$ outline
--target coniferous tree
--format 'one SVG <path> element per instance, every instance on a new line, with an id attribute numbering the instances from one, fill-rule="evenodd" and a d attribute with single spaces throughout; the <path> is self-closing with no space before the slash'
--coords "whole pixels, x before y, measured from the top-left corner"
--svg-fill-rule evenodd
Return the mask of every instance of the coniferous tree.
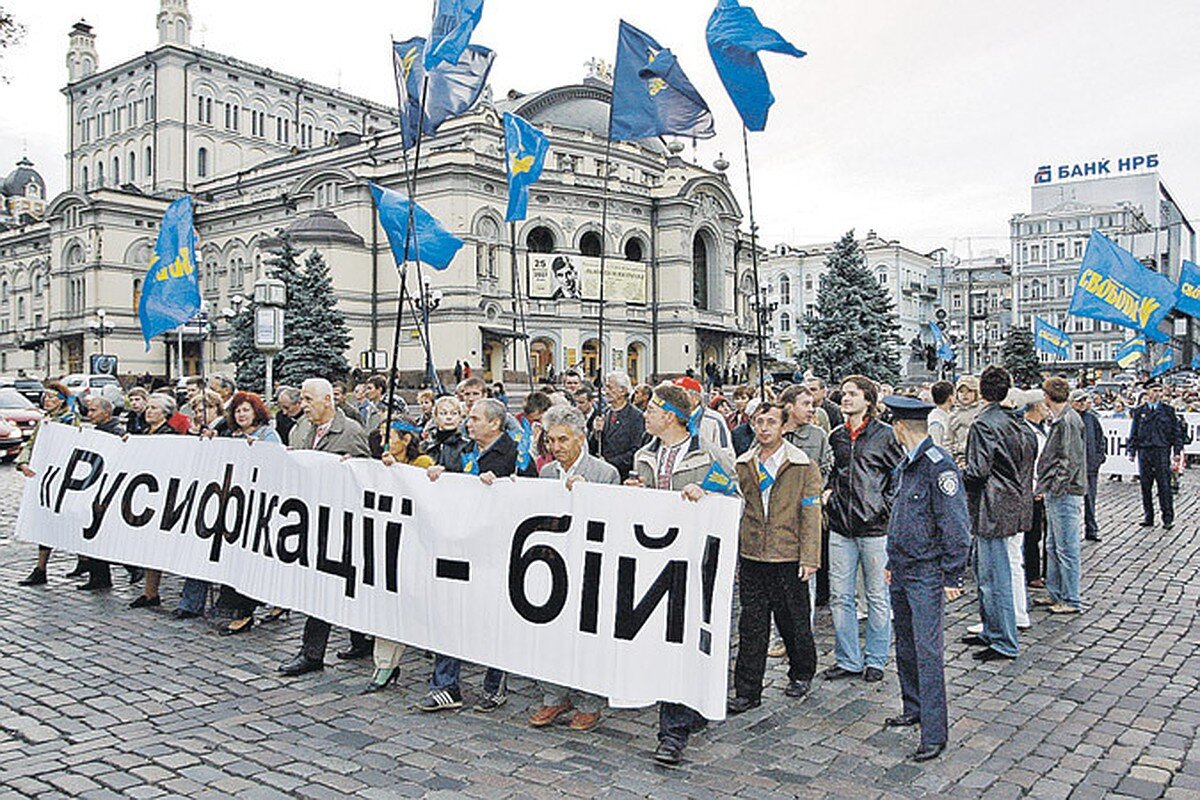
<path id="1" fill-rule="evenodd" d="M 302 277 L 300 262 L 301 251 L 295 248 L 288 233 L 277 228 L 276 244 L 268 249 L 269 255 L 262 260 L 266 276 L 283 281 L 286 294 L 286 305 L 284 311 L 284 350 L 274 355 L 273 368 L 275 384 L 281 383 L 289 353 L 290 346 L 305 320 L 300 286 Z M 256 349 L 254 342 L 254 324 L 256 303 L 252 300 L 245 304 L 233 324 L 234 336 L 230 346 L 229 360 L 235 364 L 238 385 L 259 392 L 263 391 L 265 382 L 265 356 Z"/>
<path id="2" fill-rule="evenodd" d="M 826 263 L 827 271 L 821 278 L 816 313 L 802 322 L 808 345 L 802 358 L 816 374 L 835 382 L 846 375 L 861 374 L 879 381 L 896 382 L 900 376 L 900 346 L 899 325 L 892 300 L 866 267 L 866 259 L 851 230 L 836 244 Z"/>
<path id="3" fill-rule="evenodd" d="M 228 361 L 235 365 L 235 379 L 239 388 L 261 394 L 264 390 L 265 376 L 265 356 L 255 348 L 254 333 L 255 304 L 252 300 L 244 304 L 232 321 L 232 338 L 230 342 Z"/>
<path id="4" fill-rule="evenodd" d="M 343 380 L 349 372 L 350 366 L 345 355 L 350 346 L 350 333 L 343 314 L 338 308 L 327 264 L 319 251 L 313 250 L 305 259 L 304 269 L 296 283 L 294 301 L 289 301 L 289 309 L 294 309 L 300 321 L 285 331 L 285 346 L 286 358 L 282 369 L 277 373 L 281 382 L 298 387 L 306 378 L 323 377 L 332 380 Z"/>
<path id="5" fill-rule="evenodd" d="M 1035 350 L 1032 332 L 1028 328 L 1021 326 L 1012 326 L 1009 330 L 1002 348 L 1002 363 L 1012 377 L 1014 386 L 1028 388 L 1041 386 L 1043 368 Z"/>

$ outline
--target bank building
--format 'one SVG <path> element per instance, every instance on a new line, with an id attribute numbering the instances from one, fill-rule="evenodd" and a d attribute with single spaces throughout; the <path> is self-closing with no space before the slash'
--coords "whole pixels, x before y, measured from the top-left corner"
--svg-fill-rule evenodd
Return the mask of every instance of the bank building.
<path id="1" fill-rule="evenodd" d="M 187 0 L 162 0 L 157 17 L 157 44 L 144 53 L 105 68 L 98 55 L 97 30 L 82 20 L 69 31 L 66 86 L 67 140 L 65 190 L 50 199 L 35 166 L 24 160 L 4 181 L 0 227 L 0 373 L 26 372 L 40 376 L 87 371 L 93 354 L 115 354 L 120 375 L 170 377 L 225 370 L 232 315 L 264 272 L 263 262 L 282 229 L 301 250 L 318 249 L 326 259 L 352 338 L 350 364 L 385 369 L 394 338 L 399 274 L 372 206 L 369 182 L 404 191 L 405 169 L 396 109 L 193 45 Z M 445 380 L 458 360 L 489 380 L 524 381 L 527 349 L 535 378 L 559 374 L 570 366 L 594 372 L 623 368 L 638 382 L 715 363 L 735 369 L 756 357 L 750 246 L 720 158 L 711 169 L 688 161 L 683 143 L 658 139 L 611 145 L 607 231 L 601 229 L 610 69 L 593 59 L 582 81 L 532 92 L 486 93 L 471 111 L 442 125 L 423 145 L 416 192 L 418 201 L 465 243 L 445 272 L 423 267 L 424 292 L 415 292 L 429 310 L 433 361 Z M 203 318 L 154 340 L 146 353 L 136 310 L 163 210 L 185 192 L 195 199 Z M 523 117 L 549 135 L 550 148 L 542 178 L 531 190 L 528 218 L 515 226 L 515 270 L 505 210 L 507 194 L 501 115 L 506 110 Z M 407 307 L 401 327 L 400 372 L 409 384 L 421 379 L 426 362 L 416 321 Z M 606 253 L 603 344 L 599 335 L 599 255 Z M 514 304 L 514 271 L 525 301 Z"/>

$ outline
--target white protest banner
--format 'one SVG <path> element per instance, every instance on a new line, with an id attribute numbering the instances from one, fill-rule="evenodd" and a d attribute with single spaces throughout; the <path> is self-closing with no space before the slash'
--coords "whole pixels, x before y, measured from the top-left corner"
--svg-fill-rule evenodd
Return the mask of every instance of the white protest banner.
<path id="1" fill-rule="evenodd" d="M 1136 462 L 1129 459 L 1126 444 L 1130 432 L 1131 422 L 1130 418 L 1122 418 L 1102 417 L 1100 421 L 1105 435 L 1107 458 L 1101 466 L 1099 471 L 1099 475 L 1110 475 L 1133 476 L 1138 475 L 1138 468 Z"/>
<path id="2" fill-rule="evenodd" d="M 421 469 L 283 448 L 273 444 L 169 437 L 132 437 L 128 442 L 97 432 L 46 423 L 39 434 L 16 528 L 18 538 L 78 553 L 230 585 L 256 600 L 299 610 L 338 625 L 637 705 L 663 700 L 685 703 L 712 720 L 725 715 L 730 616 L 740 503 L 717 495 L 692 504 L 673 492 L 578 483 L 570 492 L 558 481 L 522 479 L 485 486 L 477 477 L 449 474 L 432 483 Z"/>

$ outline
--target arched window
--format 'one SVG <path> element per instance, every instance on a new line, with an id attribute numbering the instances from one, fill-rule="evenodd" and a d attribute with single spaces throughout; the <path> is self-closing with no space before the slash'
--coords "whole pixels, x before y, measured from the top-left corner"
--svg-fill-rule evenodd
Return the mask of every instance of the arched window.
<path id="1" fill-rule="evenodd" d="M 786 311 L 780 315 L 780 333 L 789 333 L 791 330 L 791 317 Z"/>
<path id="2" fill-rule="evenodd" d="M 11 294 L 11 289 L 9 281 L 6 279 L 0 282 L 0 303 L 5 304 L 9 303 Z"/>
<path id="3" fill-rule="evenodd" d="M 209 167 L 208 160 L 208 150 L 204 147 L 199 147 L 197 154 L 197 173 L 198 177 L 207 177 Z"/>
<path id="4" fill-rule="evenodd" d="M 83 188 L 85 192 L 88 187 L 89 171 L 87 166 L 83 166 L 81 172 L 81 177 Z"/>
<path id="5" fill-rule="evenodd" d="M 498 223 L 491 216 L 483 216 L 475 223 L 475 231 L 480 240 L 476 250 L 477 276 L 494 278 L 498 276 L 497 260 L 500 232 Z"/>
<path id="6" fill-rule="evenodd" d="M 96 165 L 96 182 L 98 187 L 102 187 L 105 185 L 104 170 L 104 165 L 102 161 L 98 161 Z"/>
<path id="7" fill-rule="evenodd" d="M 120 183 L 120 164 L 118 156 L 114 156 L 112 162 L 112 178 L 114 186 L 118 186 Z"/>
<path id="8" fill-rule="evenodd" d="M 709 281 L 708 277 L 709 255 L 707 242 L 701 233 L 697 233 L 693 238 L 693 303 L 695 307 L 703 309 L 708 308 L 709 298 Z"/>
<path id="9" fill-rule="evenodd" d="M 593 231 L 589 231 L 584 233 L 580 240 L 580 251 L 582 255 L 597 257 L 601 255 L 602 246 L 602 242 L 599 234 Z"/>
<path id="10" fill-rule="evenodd" d="M 626 243 L 624 249 L 625 259 L 629 261 L 641 262 L 644 257 L 644 249 L 641 240 L 636 238 L 631 238 Z"/>
<path id="11" fill-rule="evenodd" d="M 41 272 L 34 275 L 33 284 L 34 297 L 40 297 L 44 295 L 45 279 Z"/>
<path id="12" fill-rule="evenodd" d="M 539 226 L 534 228 L 527 234 L 526 245 L 527 249 L 531 252 L 540 253 L 553 253 L 556 245 L 554 233 L 548 228 L 544 226 Z"/>
<path id="13" fill-rule="evenodd" d="M 781 276 L 779 281 L 780 305 L 791 305 L 790 279 L 786 276 Z M 785 329 L 781 321 L 781 328 Z M 784 315 L 784 320 L 788 315 Z"/>
<path id="14" fill-rule="evenodd" d="M 150 146 L 145 147 L 144 164 L 145 177 L 152 177 L 153 171 L 152 154 L 152 150 Z"/>
<path id="15" fill-rule="evenodd" d="M 130 151 L 127 158 L 128 172 L 129 179 L 131 182 L 136 181 L 137 174 L 136 167 L 136 156 L 134 152 Z"/>

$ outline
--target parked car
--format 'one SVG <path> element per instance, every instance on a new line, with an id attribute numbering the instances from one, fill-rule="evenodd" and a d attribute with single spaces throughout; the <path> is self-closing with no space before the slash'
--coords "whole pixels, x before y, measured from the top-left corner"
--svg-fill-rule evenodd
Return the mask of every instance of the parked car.
<path id="1" fill-rule="evenodd" d="M 14 423 L 0 417 L 0 461 L 6 461 L 14 459 L 20 452 L 24 443 L 24 437 L 20 428 Z"/>
<path id="2" fill-rule="evenodd" d="M 124 411 L 124 395 L 119 382 L 115 376 L 104 374 L 86 374 L 80 373 L 67 375 L 62 378 L 62 382 L 81 403 L 91 394 L 96 393 L 108 399 L 113 405 L 116 412 Z"/>
<path id="3" fill-rule="evenodd" d="M 0 388 L 13 388 L 36 404 L 40 401 L 40 397 L 43 390 L 42 382 L 39 379 L 25 376 L 0 375 Z"/>
<path id="4" fill-rule="evenodd" d="M 13 388 L 0 388 L 0 417 L 14 423 L 19 429 L 26 440 L 31 435 L 43 417 L 43 412 L 33 403 Z"/>

